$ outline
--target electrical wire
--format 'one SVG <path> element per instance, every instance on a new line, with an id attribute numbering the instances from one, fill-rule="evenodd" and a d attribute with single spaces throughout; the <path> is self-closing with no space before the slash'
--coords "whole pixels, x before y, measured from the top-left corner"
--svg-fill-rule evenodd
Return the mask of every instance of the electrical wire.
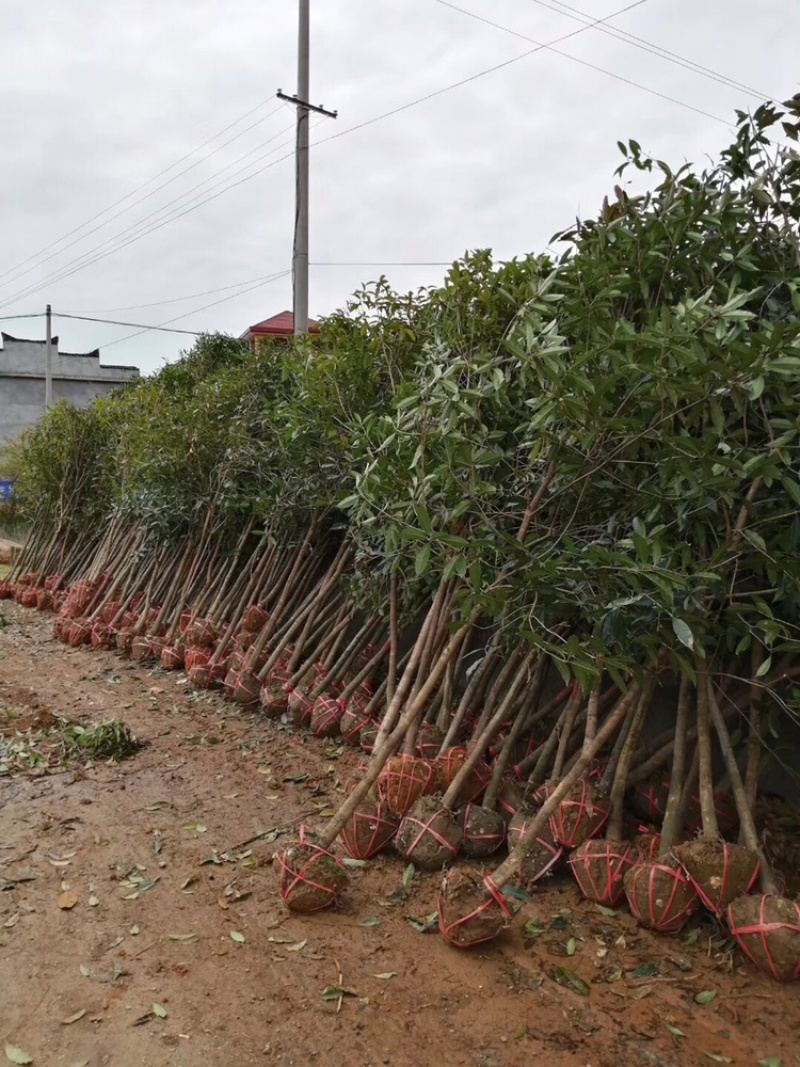
<path id="1" fill-rule="evenodd" d="M 1 274 L 0 279 L 4 278 L 7 274 L 15 272 L 18 268 L 27 264 L 33 259 L 37 259 L 46 252 L 65 241 L 106 214 L 125 202 L 137 193 L 200 151 L 276 98 L 274 93 L 238 118 L 152 177 L 134 188 L 133 190 L 70 231 Z"/>
<path id="2" fill-rule="evenodd" d="M 291 143 L 291 139 L 282 142 L 274 149 L 212 185 L 206 192 L 223 185 L 220 191 L 204 198 L 202 192 L 186 202 L 185 197 L 196 189 L 208 184 L 215 176 L 224 172 L 240 160 L 228 165 L 204 181 L 150 214 L 59 269 L 23 290 L 6 297 L 0 305 L 4 307 L 61 281 L 132 244 L 202 206 L 214 200 L 220 195 L 283 161 L 295 153 L 290 152 L 245 178 L 226 186 L 224 182 L 279 151 Z M 176 209 L 169 216 L 158 218 L 173 204 Z M 148 228 L 135 232 L 152 219 L 158 219 Z M 264 144 L 269 144 L 288 130 L 284 129 Z M 129 234 L 129 239 L 114 243 Z"/>
<path id="3" fill-rule="evenodd" d="M 632 45 L 700 75 L 763 100 L 771 98 L 772 94 L 762 92 L 688 58 L 620 28 L 595 23 L 590 27 Z M 540 6 L 588 24 L 591 20 L 580 10 L 559 0 L 552 0 L 552 4 L 545 0 L 532 0 Z"/>
<path id="4" fill-rule="evenodd" d="M 163 332 L 185 334 L 199 335 L 198 331 L 187 330 L 175 328 L 170 328 L 166 326 L 150 326 L 146 324 L 124 321 L 53 311 L 52 313 L 53 317 L 113 325 L 129 327 L 142 328 L 145 330 L 158 330 Z"/>
<path id="5" fill-rule="evenodd" d="M 647 1 L 640 0 L 602 19 L 593 20 L 582 25 L 581 29 L 560 37 L 549 43 L 542 43 L 531 37 L 502 24 L 493 21 L 447 0 L 433 0 L 438 4 L 467 16 L 487 25 L 528 42 L 534 43 L 538 46 L 525 55 L 530 55 L 545 48 L 562 57 L 652 95 L 727 126 L 731 124 L 726 119 L 641 83 L 566 52 L 554 46 L 630 9 Z"/>
<path id="6" fill-rule="evenodd" d="M 38 312 L 36 313 L 32 313 L 16 315 L 0 316 L 0 321 L 12 321 L 20 319 L 30 319 L 34 318 L 45 317 L 46 312 Z"/>
<path id="7" fill-rule="evenodd" d="M 8 281 L 0 282 L 0 287 L 4 288 L 14 283 L 88 238 L 149 199 L 207 161 L 213 156 L 279 112 L 281 107 L 276 107 L 273 111 L 217 147 L 207 155 L 196 161 L 110 217 L 79 236 L 51 254 L 37 260 L 33 265 L 11 277 Z M 217 175 L 259 149 L 255 148 L 249 153 L 218 171 L 188 192 L 200 187 Z M 282 130 L 277 134 L 257 147 L 263 147 L 282 135 Z M 140 220 L 122 233 L 141 225 L 144 220 Z M 163 207 L 145 218 L 150 218 L 164 209 Z M 103 243 L 108 243 L 116 239 L 116 235 Z M 184 193 L 176 199 L 181 199 L 188 193 Z M 7 272 L 1 277 L 5 277 L 11 272 Z"/>
<path id="8" fill-rule="evenodd" d="M 263 286 L 285 278 L 291 275 L 291 270 L 284 270 L 259 283 L 239 292 L 202 306 L 158 324 L 145 327 L 133 333 L 113 341 L 103 346 L 105 349 L 124 342 L 154 330 L 159 330 L 176 322 L 233 299 L 235 299 Z"/>
<path id="9" fill-rule="evenodd" d="M 553 46 L 578 35 L 598 24 L 609 20 L 647 1 L 636 0 L 620 9 L 547 43 L 535 42 L 535 47 L 506 61 L 491 66 L 404 104 L 314 142 L 310 147 L 315 148 L 380 122 L 516 63 L 544 49 L 549 49 L 560 55 L 663 98 L 727 125 L 726 120 L 672 98 L 563 52 Z M 293 156 L 292 151 L 234 182 L 224 186 L 212 195 L 176 213 L 125 242 L 81 263 L 55 277 L 46 278 L 36 285 L 5 300 L 1 307 L 9 304 L 92 265 L 100 260 L 214 200 Z M 436 1 L 517 36 L 524 36 L 442 0 Z"/>
<path id="10" fill-rule="evenodd" d="M 244 286 L 255 285 L 271 279 L 274 275 L 268 275 L 241 281 L 241 282 L 175 298 L 169 298 L 164 300 L 135 305 L 120 306 L 111 308 L 93 309 L 83 311 L 82 315 L 99 315 L 164 306 L 165 305 L 183 302 L 235 289 L 239 289 Z"/>

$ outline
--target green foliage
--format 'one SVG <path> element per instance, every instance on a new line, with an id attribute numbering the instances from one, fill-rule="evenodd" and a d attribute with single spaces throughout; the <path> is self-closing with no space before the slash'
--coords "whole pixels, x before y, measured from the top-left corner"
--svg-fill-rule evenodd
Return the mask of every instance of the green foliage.
<path id="1" fill-rule="evenodd" d="M 301 536 L 312 515 L 347 532 L 357 551 L 349 593 L 360 606 L 386 611 L 388 574 L 397 573 L 404 618 L 443 581 L 452 582 L 456 617 L 479 607 L 511 643 L 523 639 L 551 653 L 563 672 L 590 687 L 599 659 L 619 678 L 666 654 L 682 669 L 692 671 L 693 653 L 746 659 L 755 640 L 772 655 L 797 652 L 800 620 L 800 457 L 798 450 L 800 343 L 800 158 L 793 147 L 800 129 L 800 97 L 779 108 L 770 103 L 739 119 L 735 140 L 714 166 L 702 171 L 647 158 L 635 140 L 623 145 L 622 177 L 631 168 L 658 177 L 648 193 L 633 198 L 618 186 L 599 214 L 560 234 L 567 248 L 555 262 L 535 255 L 496 265 L 488 251 L 473 252 L 451 267 L 440 287 L 400 296 L 382 277 L 322 323 L 320 337 L 250 345 L 221 335 L 202 337 L 180 362 L 85 413 L 56 408 L 25 441 L 24 492 L 55 520 L 85 528 L 117 509 L 163 543 L 213 522 L 217 538 L 231 543 L 251 515 L 279 538 Z M 789 146 L 769 140 L 775 127 L 783 130 Z"/>

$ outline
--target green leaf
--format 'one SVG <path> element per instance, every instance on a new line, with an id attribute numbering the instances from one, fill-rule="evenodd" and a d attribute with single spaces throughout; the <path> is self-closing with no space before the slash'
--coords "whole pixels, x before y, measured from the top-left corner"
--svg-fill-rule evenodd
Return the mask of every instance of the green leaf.
<path id="1" fill-rule="evenodd" d="M 696 994 L 694 999 L 697 1004 L 703 1005 L 708 1004 L 715 1000 L 718 994 L 717 991 L 711 990 L 706 990 Z"/>
<path id="2" fill-rule="evenodd" d="M 783 1061 L 777 1057 L 767 1057 L 757 1061 L 759 1067 L 783 1067 Z"/>
<path id="3" fill-rule="evenodd" d="M 667 1023 L 665 1023 L 665 1027 L 671 1035 L 678 1037 L 686 1037 L 685 1033 L 678 1028 Z"/>
<path id="4" fill-rule="evenodd" d="M 415 576 L 418 578 L 425 574 L 429 567 L 431 551 L 431 547 L 428 542 L 419 548 L 415 556 Z"/>
<path id="5" fill-rule="evenodd" d="M 160 1004 L 154 1002 L 152 1006 L 153 1013 L 160 1018 L 166 1018 L 168 1013 L 164 1007 Z"/>
<path id="6" fill-rule="evenodd" d="M 708 1058 L 715 1062 L 720 1063 L 727 1063 L 729 1064 L 734 1062 L 732 1058 L 719 1054 L 712 1053 L 704 1050 L 704 1055 Z"/>
<path id="7" fill-rule="evenodd" d="M 402 881 L 403 886 L 407 887 L 415 876 L 415 867 L 413 863 L 409 863 L 403 872 Z"/>
<path id="8" fill-rule="evenodd" d="M 655 963 L 649 962 L 637 966 L 631 973 L 632 978 L 640 978 L 655 977 L 660 973 L 658 967 Z"/>
<path id="9" fill-rule="evenodd" d="M 559 966 L 553 966 L 550 970 L 550 976 L 556 983 L 572 990 L 582 996 L 590 996 L 590 987 L 573 971 Z"/>
<path id="10" fill-rule="evenodd" d="M 436 929 L 438 925 L 438 913 L 434 912 L 422 918 L 410 916 L 405 917 L 408 924 L 418 933 L 427 933 Z"/>
<path id="11" fill-rule="evenodd" d="M 600 904 L 596 904 L 596 909 L 603 915 L 607 917 L 614 917 L 618 914 L 616 910 Z"/>
<path id="12" fill-rule="evenodd" d="M 685 621 L 677 618 L 673 618 L 672 623 L 673 631 L 678 639 L 684 646 L 690 650 L 694 651 L 694 637 L 691 629 Z"/>
<path id="13" fill-rule="evenodd" d="M 397 972 L 383 972 L 372 975 L 374 977 L 383 980 L 389 980 L 397 975 Z"/>
<path id="14" fill-rule="evenodd" d="M 359 924 L 359 926 L 365 928 L 374 928 L 380 925 L 382 923 L 379 919 L 372 917 L 362 920 Z"/>
<path id="15" fill-rule="evenodd" d="M 244 935 L 238 931 L 230 931 L 229 937 L 235 942 L 239 943 L 243 943 L 247 940 Z"/>
<path id="16" fill-rule="evenodd" d="M 15 1064 L 22 1065 L 33 1064 L 33 1057 L 29 1054 L 17 1046 L 6 1043 L 5 1048 L 5 1054 L 8 1060 Z"/>
<path id="17" fill-rule="evenodd" d="M 760 665 L 756 673 L 756 678 L 760 678 L 768 673 L 772 665 L 772 657 L 768 656 Z"/>
<path id="18" fill-rule="evenodd" d="M 355 868 L 362 868 L 366 866 L 366 861 L 361 859 L 354 858 L 348 857 L 344 857 L 340 860 L 344 865 Z"/>

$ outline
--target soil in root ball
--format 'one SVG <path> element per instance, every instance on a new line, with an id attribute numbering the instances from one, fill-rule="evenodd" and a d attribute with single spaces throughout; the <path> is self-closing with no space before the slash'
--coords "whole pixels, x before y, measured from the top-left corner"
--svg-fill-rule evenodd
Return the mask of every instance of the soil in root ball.
<path id="1" fill-rule="evenodd" d="M 279 855 L 281 895 L 291 911 L 309 913 L 331 905 L 348 883 L 348 873 L 335 859 L 312 844 L 302 843 L 291 846 Z"/>
<path id="2" fill-rule="evenodd" d="M 439 870 L 455 858 L 463 840 L 463 824 L 458 815 L 442 807 L 442 795 L 422 796 L 403 819 L 397 832 L 396 845 L 399 852 L 418 867 L 427 870 Z"/>
<path id="3" fill-rule="evenodd" d="M 443 936 L 456 947 L 466 948 L 492 939 L 502 932 L 508 922 L 508 916 L 489 892 L 483 882 L 483 874 L 476 868 L 455 868 L 449 872 L 443 881 L 439 896 L 439 908 L 440 930 Z"/>
<path id="4" fill-rule="evenodd" d="M 718 839 L 701 838 L 676 847 L 674 853 L 686 871 L 705 904 L 718 915 L 734 899 L 746 893 L 751 886 L 759 866 L 759 856 L 743 846 L 728 843 Z"/>
<path id="5" fill-rule="evenodd" d="M 742 948 L 761 971 L 779 981 L 790 981 L 800 979 L 800 908 L 793 902 L 781 897 L 769 895 L 763 896 L 750 895 L 740 897 L 732 902 L 728 910 L 728 925 Z"/>

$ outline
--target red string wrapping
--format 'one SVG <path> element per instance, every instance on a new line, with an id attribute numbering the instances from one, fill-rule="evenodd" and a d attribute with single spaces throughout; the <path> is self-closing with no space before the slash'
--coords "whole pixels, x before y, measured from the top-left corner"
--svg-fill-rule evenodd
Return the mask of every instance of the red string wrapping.
<path id="1" fill-rule="evenodd" d="M 800 980 L 800 904 L 782 897 L 763 895 L 759 898 L 745 897 L 733 902 L 727 909 L 727 919 L 730 930 L 743 952 L 759 970 L 782 982 Z M 750 921 L 742 916 L 742 912 L 755 912 L 755 921 Z"/>
<path id="2" fill-rule="evenodd" d="M 517 876 L 522 883 L 528 886 L 533 885 L 551 871 L 565 853 L 565 848 L 554 841 L 547 826 L 541 836 L 537 837 L 520 865 Z M 509 848 L 513 849 L 517 843 L 525 834 L 529 817 L 519 813 L 509 823 L 508 830 Z"/>
<path id="3" fill-rule="evenodd" d="M 315 701 L 311 715 L 311 729 L 316 736 L 324 738 L 337 736 L 340 732 L 340 725 L 343 714 L 338 702 L 334 698 L 322 696 Z"/>
<path id="4" fill-rule="evenodd" d="M 486 899 L 466 914 L 449 921 L 445 914 L 446 901 L 445 897 L 446 887 L 443 888 L 438 897 L 439 929 L 442 936 L 450 943 L 457 947 L 464 948 L 483 943 L 494 938 L 510 920 L 511 914 L 504 901 L 500 891 L 493 881 L 490 874 L 486 874 L 481 883 L 469 885 L 469 890 L 475 892 L 480 884 L 486 893 Z M 471 931 L 464 928 L 469 924 L 484 918 L 491 919 Z M 495 907 L 499 909 L 501 915 L 489 917 L 486 912 Z M 452 875 L 464 877 L 458 870 Z"/>
<path id="5" fill-rule="evenodd" d="M 556 842 L 568 848 L 575 848 L 588 839 L 597 835 L 604 825 L 610 815 L 610 804 L 607 797 L 603 796 L 586 780 L 579 780 L 576 784 L 562 800 L 555 811 L 550 817 L 550 828 Z"/>
<path id="6" fill-rule="evenodd" d="M 681 930 L 697 907 L 699 902 L 694 888 L 675 861 L 639 863 L 626 872 L 624 879 L 625 891 L 631 912 L 641 924 L 663 933 L 675 933 Z"/>
<path id="7" fill-rule="evenodd" d="M 182 670 L 185 664 L 184 651 L 180 646 L 174 645 L 167 645 L 162 649 L 160 660 L 160 666 L 162 670 Z"/>
<path id="8" fill-rule="evenodd" d="M 596 903 L 615 908 L 625 894 L 624 873 L 637 862 L 636 850 L 630 842 L 616 842 L 605 840 L 589 839 L 577 848 L 568 861 L 579 887 L 586 898 Z"/>
<path id="9" fill-rule="evenodd" d="M 323 909 L 333 903 L 347 884 L 347 873 L 340 860 L 327 850 L 306 840 L 305 827 L 300 826 L 300 847 L 291 848 L 275 854 L 279 869 L 279 890 L 282 898 L 290 908 L 295 904 L 295 909 L 310 913 Z M 297 868 L 289 864 L 300 852 L 304 858 Z M 300 888 L 314 891 L 302 893 L 302 900 L 293 898 L 298 897 Z M 320 881 L 323 872 L 331 881 Z M 314 876 L 314 868 L 319 868 L 320 875 Z"/>
<path id="10" fill-rule="evenodd" d="M 432 765 L 426 761 L 407 754 L 389 758 L 376 782 L 379 798 L 384 801 L 389 811 L 394 815 L 401 817 L 405 815 L 419 798 L 427 790 L 432 778 Z"/>
<path id="11" fill-rule="evenodd" d="M 398 821 L 389 814 L 383 804 L 367 800 L 363 800 L 361 809 L 354 812 L 349 822 L 340 832 L 339 837 L 346 854 L 352 858 L 366 860 L 375 855 L 388 845 L 398 830 Z"/>

